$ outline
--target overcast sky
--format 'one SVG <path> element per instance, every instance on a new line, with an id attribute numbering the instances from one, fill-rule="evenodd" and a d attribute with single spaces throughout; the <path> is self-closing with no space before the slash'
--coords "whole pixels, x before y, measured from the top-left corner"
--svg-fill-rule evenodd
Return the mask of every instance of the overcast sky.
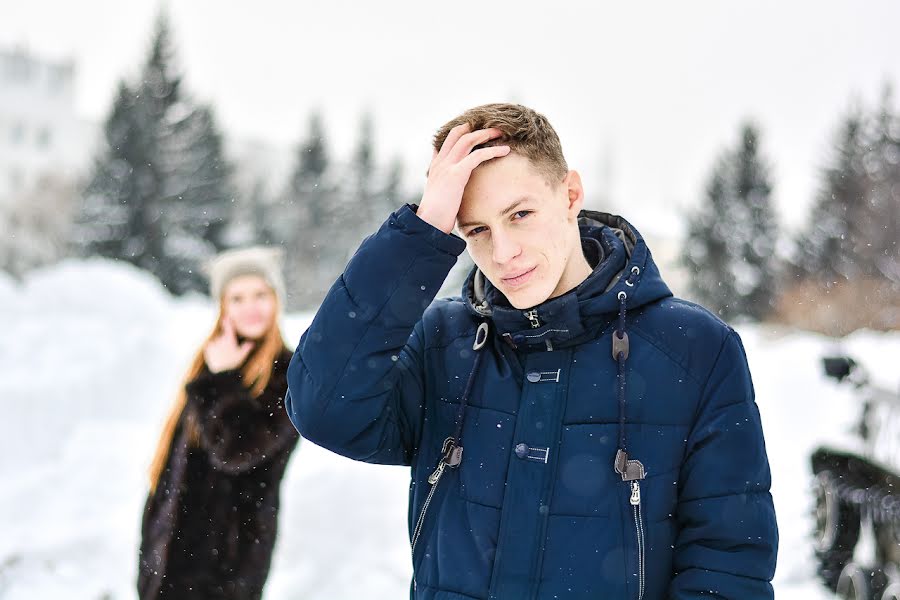
<path id="1" fill-rule="evenodd" d="M 374 111 L 379 154 L 384 160 L 398 153 L 407 161 L 411 181 L 419 183 L 430 158 L 430 138 L 437 127 L 471 105 L 509 100 L 527 104 L 548 116 L 559 132 L 570 166 L 581 171 L 589 191 L 601 189 L 612 197 L 612 210 L 657 229 L 699 199 L 718 149 L 735 143 L 740 122 L 750 116 L 763 127 L 763 149 L 774 165 L 776 206 L 787 227 L 800 225 L 813 194 L 816 171 L 823 163 L 838 118 L 855 99 L 871 105 L 878 101 L 884 83 L 900 84 L 900 1 L 798 1 L 563 2 L 501 1 L 412 2 L 170 0 L 167 5 L 187 86 L 196 97 L 214 103 L 223 127 L 233 136 L 290 145 L 303 135 L 310 109 L 321 108 L 336 156 L 348 156 L 363 109 Z M 0 0 L 0 47 L 22 45 L 42 57 L 75 59 L 78 71 L 77 108 L 80 115 L 99 122 L 106 116 L 117 79 L 134 76 L 147 50 L 154 19 L 162 3 L 156 0 Z"/>

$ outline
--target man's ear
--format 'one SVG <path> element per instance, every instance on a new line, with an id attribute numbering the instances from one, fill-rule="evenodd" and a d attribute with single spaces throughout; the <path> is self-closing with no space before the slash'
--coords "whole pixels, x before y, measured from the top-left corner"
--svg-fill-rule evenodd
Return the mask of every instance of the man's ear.
<path id="1" fill-rule="evenodd" d="M 584 200 L 584 191 L 579 173 L 574 170 L 569 170 L 561 184 L 565 187 L 568 201 L 568 211 L 570 219 L 576 219 L 583 206 Z"/>

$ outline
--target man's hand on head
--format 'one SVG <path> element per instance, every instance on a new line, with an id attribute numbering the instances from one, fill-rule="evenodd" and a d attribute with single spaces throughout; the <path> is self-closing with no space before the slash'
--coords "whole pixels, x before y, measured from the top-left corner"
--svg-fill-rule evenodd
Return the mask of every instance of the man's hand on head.
<path id="1" fill-rule="evenodd" d="M 470 131 L 470 125 L 465 123 L 450 130 L 439 152 L 435 151 L 429 168 L 427 180 L 417 214 L 421 219 L 444 232 L 449 234 L 454 227 L 461 203 L 464 190 L 473 170 L 485 161 L 507 155 L 511 148 L 507 145 L 491 146 L 472 150 L 477 146 L 503 135 L 502 131 L 496 128 L 492 128 Z"/>

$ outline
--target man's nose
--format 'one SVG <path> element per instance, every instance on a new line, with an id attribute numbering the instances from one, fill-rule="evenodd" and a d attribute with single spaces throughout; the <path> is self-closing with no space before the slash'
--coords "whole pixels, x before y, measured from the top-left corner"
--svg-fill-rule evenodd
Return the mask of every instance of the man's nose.
<path id="1" fill-rule="evenodd" d="M 493 259 L 496 264 L 502 265 L 517 257 L 521 252 L 521 245 L 511 236 L 503 232 L 494 232 L 493 239 Z"/>

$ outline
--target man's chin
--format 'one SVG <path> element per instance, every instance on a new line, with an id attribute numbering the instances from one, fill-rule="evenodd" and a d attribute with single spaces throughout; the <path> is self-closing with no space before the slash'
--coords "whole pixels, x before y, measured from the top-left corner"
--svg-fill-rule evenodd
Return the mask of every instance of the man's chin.
<path id="1" fill-rule="evenodd" d="M 506 294 L 507 299 L 514 308 L 522 310 L 526 310 L 539 305 L 546 301 L 549 295 L 536 290 L 520 290 L 522 291 L 512 292 Z"/>

